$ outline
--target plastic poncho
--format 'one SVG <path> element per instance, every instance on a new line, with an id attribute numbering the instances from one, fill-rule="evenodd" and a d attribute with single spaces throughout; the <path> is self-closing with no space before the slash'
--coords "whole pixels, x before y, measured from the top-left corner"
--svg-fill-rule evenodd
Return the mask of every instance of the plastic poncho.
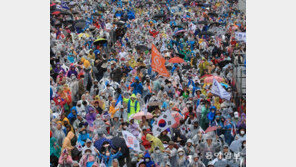
<path id="1" fill-rule="evenodd" d="M 150 141 L 151 145 L 151 148 L 149 150 L 150 153 L 154 151 L 155 147 L 159 147 L 159 148 L 162 152 L 164 149 L 164 148 L 163 144 L 159 138 L 155 137 L 150 134 L 147 134 L 146 137 L 147 140 Z M 151 142 L 152 140 L 152 144 Z"/>
<path id="2" fill-rule="evenodd" d="M 50 155 L 54 155 L 58 158 L 59 158 L 61 150 L 61 149 L 57 142 L 56 138 L 52 137 L 50 139 Z"/>

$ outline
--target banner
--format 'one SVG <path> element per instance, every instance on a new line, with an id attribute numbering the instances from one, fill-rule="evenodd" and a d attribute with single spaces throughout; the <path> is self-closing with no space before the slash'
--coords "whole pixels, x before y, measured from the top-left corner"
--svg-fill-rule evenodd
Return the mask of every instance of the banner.
<path id="1" fill-rule="evenodd" d="M 122 134 L 126 143 L 127 147 L 131 148 L 136 151 L 139 152 L 143 152 L 140 149 L 140 145 L 138 140 L 137 139 L 134 135 L 127 131 L 122 131 Z"/>
<path id="2" fill-rule="evenodd" d="M 158 72 L 160 76 L 161 75 L 165 77 L 169 77 L 170 76 L 168 71 L 167 70 L 165 66 L 165 60 L 161 55 L 153 43 L 152 45 L 152 52 L 151 59 L 152 57 L 151 64 L 152 70 Z"/>
<path id="3" fill-rule="evenodd" d="M 211 93 L 218 96 L 223 99 L 230 100 L 231 96 L 231 94 L 225 90 L 221 84 L 219 84 L 219 82 L 214 78 L 213 77 L 213 82 L 212 86 Z"/>
<path id="4" fill-rule="evenodd" d="M 169 128 L 174 124 L 175 124 L 176 121 L 175 120 L 169 111 L 166 111 L 160 115 L 153 125 L 153 127 L 152 131 L 154 136 L 158 136 L 161 132 Z"/>
<path id="5" fill-rule="evenodd" d="M 246 32 L 235 32 L 235 39 L 238 41 L 242 41 L 246 42 Z"/>

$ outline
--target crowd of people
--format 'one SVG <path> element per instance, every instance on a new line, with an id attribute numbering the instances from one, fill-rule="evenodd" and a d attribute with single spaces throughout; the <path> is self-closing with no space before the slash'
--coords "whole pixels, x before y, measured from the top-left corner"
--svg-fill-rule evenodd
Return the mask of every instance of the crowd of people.
<path id="1" fill-rule="evenodd" d="M 65 1 L 51 0 L 50 7 L 50 167 L 124 167 L 237 167 L 246 166 L 246 102 L 237 89 L 233 70 L 239 64 L 243 64 L 246 46 L 245 41 L 238 41 L 235 37 L 235 32 L 246 32 L 246 14 L 238 10 L 238 0 L 199 0 L 194 1 L 184 0 L 71 0 Z M 164 77 L 151 66 L 152 46 L 155 46 L 165 60 L 165 67 L 170 75 Z M 153 133 L 153 127 L 159 126 L 158 119 L 165 112 L 171 113 L 176 123 L 158 134 Z M 231 94 L 231 99 L 226 99 L 211 92 L 213 80 L 217 80 L 226 91 Z M 124 131 L 131 133 L 140 143 L 139 150 L 132 146 L 127 146 L 126 140 L 123 136 Z"/>

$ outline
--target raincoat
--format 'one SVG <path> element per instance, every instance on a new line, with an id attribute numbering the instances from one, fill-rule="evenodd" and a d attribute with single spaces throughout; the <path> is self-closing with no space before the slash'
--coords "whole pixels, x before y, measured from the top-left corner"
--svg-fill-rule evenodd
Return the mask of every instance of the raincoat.
<path id="1" fill-rule="evenodd" d="M 69 155 L 71 155 L 71 151 L 75 148 L 71 145 L 71 139 L 75 136 L 73 132 L 72 131 L 68 132 L 67 137 L 66 136 L 63 142 L 62 149 L 61 148 L 62 154 L 65 148 L 69 153 Z"/>
<path id="2" fill-rule="evenodd" d="M 162 152 L 164 149 L 164 148 L 163 144 L 159 138 L 155 137 L 150 134 L 147 134 L 146 137 L 147 140 L 150 141 L 151 145 L 151 149 L 150 147 L 149 152 L 152 153 L 155 149 L 155 147 L 159 147 L 159 148 Z"/>

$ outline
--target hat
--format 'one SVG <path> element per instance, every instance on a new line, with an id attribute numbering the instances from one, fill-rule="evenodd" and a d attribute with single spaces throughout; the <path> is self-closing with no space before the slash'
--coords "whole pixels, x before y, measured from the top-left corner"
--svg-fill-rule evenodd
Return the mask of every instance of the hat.
<path id="1" fill-rule="evenodd" d="M 183 148 L 180 147 L 178 150 L 178 152 L 184 152 Z"/>
<path id="2" fill-rule="evenodd" d="M 86 141 L 86 143 L 90 143 L 89 142 L 91 143 L 92 141 L 88 138 Z"/>
<path id="3" fill-rule="evenodd" d="M 197 153 L 194 153 L 193 155 L 193 159 L 194 158 L 198 157 L 197 158 L 199 157 Z"/>
<path id="4" fill-rule="evenodd" d="M 169 145 L 174 145 L 175 144 L 174 141 L 169 141 Z"/>

